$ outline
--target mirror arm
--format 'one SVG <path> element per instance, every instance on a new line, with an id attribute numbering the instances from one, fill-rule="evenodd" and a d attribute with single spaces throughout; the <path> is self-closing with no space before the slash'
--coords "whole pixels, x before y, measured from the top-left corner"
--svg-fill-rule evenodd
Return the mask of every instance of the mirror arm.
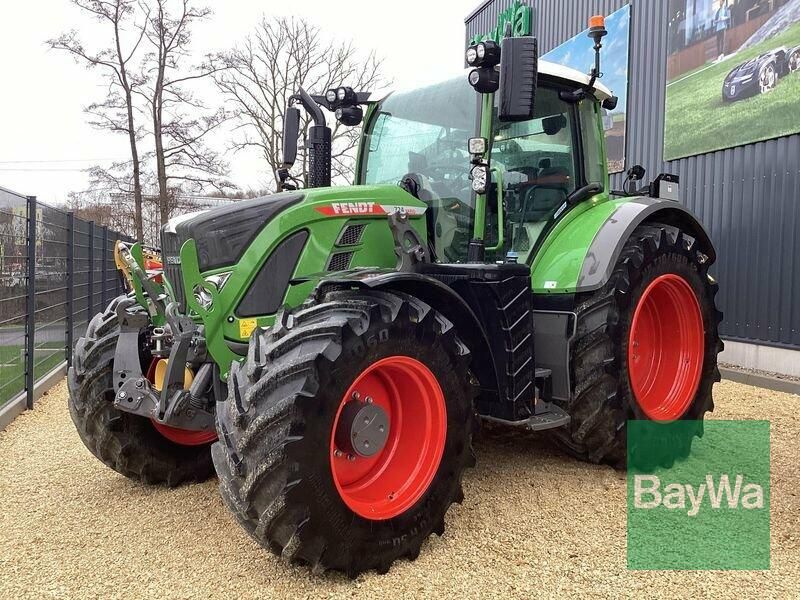
<path id="1" fill-rule="evenodd" d="M 290 102 L 300 102 L 307 112 L 311 115 L 315 126 L 326 126 L 326 121 L 323 111 L 310 95 L 300 86 L 298 93 L 291 96 L 289 100 Z"/>

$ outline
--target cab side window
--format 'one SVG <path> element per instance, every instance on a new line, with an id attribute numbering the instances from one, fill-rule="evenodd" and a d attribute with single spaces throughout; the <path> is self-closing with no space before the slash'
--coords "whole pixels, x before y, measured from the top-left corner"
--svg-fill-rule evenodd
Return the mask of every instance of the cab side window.
<path id="1" fill-rule="evenodd" d="M 520 254 L 520 262 L 526 260 L 547 224 L 578 185 L 576 179 L 575 133 L 573 112 L 576 107 L 559 99 L 558 91 L 552 88 L 540 87 L 537 92 L 535 115 L 533 119 L 519 123 L 503 123 L 496 121 L 491 157 L 492 165 L 503 170 L 504 193 L 511 250 Z"/>

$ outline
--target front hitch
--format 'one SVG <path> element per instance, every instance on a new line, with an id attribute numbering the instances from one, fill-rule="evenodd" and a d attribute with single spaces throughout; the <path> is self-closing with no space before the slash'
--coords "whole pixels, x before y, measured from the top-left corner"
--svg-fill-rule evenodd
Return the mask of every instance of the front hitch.
<path id="1" fill-rule="evenodd" d="M 159 423 L 182 429 L 201 431 L 213 430 L 215 426 L 213 412 L 209 411 L 205 395 L 211 381 L 213 364 L 204 362 L 189 388 L 185 390 L 184 373 L 187 362 L 197 363 L 205 360 L 205 349 L 197 324 L 191 319 L 177 313 L 177 303 L 170 303 L 165 310 L 165 318 L 173 339 L 169 355 L 166 373 L 159 392 L 142 372 L 139 354 L 141 334 L 150 324 L 149 316 L 142 312 L 128 312 L 128 308 L 137 302 L 131 298 L 127 298 L 117 305 L 117 315 L 120 326 L 120 333 L 114 356 L 114 384 L 115 394 L 114 405 L 117 409 L 151 419 Z"/>

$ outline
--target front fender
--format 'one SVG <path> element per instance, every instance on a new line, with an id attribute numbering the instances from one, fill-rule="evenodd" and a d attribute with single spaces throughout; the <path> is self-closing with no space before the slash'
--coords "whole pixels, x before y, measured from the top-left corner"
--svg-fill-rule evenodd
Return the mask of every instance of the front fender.
<path id="1" fill-rule="evenodd" d="M 421 273 L 380 268 L 382 269 L 363 269 L 329 275 L 319 280 L 315 293 L 320 294 L 331 288 L 348 287 L 389 290 L 409 294 L 425 302 L 452 322 L 461 340 L 470 348 L 473 357 L 472 370 L 479 381 L 482 389 L 496 393 L 499 388 L 498 375 L 494 367 L 494 361 L 485 357 L 491 357 L 491 347 L 485 328 L 476 314 L 464 298 L 443 282 Z"/>

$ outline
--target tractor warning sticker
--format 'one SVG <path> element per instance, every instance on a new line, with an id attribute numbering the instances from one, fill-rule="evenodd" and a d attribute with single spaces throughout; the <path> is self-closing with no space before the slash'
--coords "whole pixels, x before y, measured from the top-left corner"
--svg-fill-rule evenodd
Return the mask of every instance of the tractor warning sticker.
<path id="1" fill-rule="evenodd" d="M 407 213 L 412 216 L 417 216 L 425 213 L 425 207 L 413 207 L 397 205 L 386 205 L 373 202 L 335 202 L 330 204 L 320 205 L 315 208 L 317 212 L 327 216 L 354 215 L 387 215 L 398 211 Z"/>
<path id="2" fill-rule="evenodd" d="M 249 338 L 252 333 L 257 327 L 257 319 L 241 319 L 239 322 L 239 334 L 241 338 Z"/>

